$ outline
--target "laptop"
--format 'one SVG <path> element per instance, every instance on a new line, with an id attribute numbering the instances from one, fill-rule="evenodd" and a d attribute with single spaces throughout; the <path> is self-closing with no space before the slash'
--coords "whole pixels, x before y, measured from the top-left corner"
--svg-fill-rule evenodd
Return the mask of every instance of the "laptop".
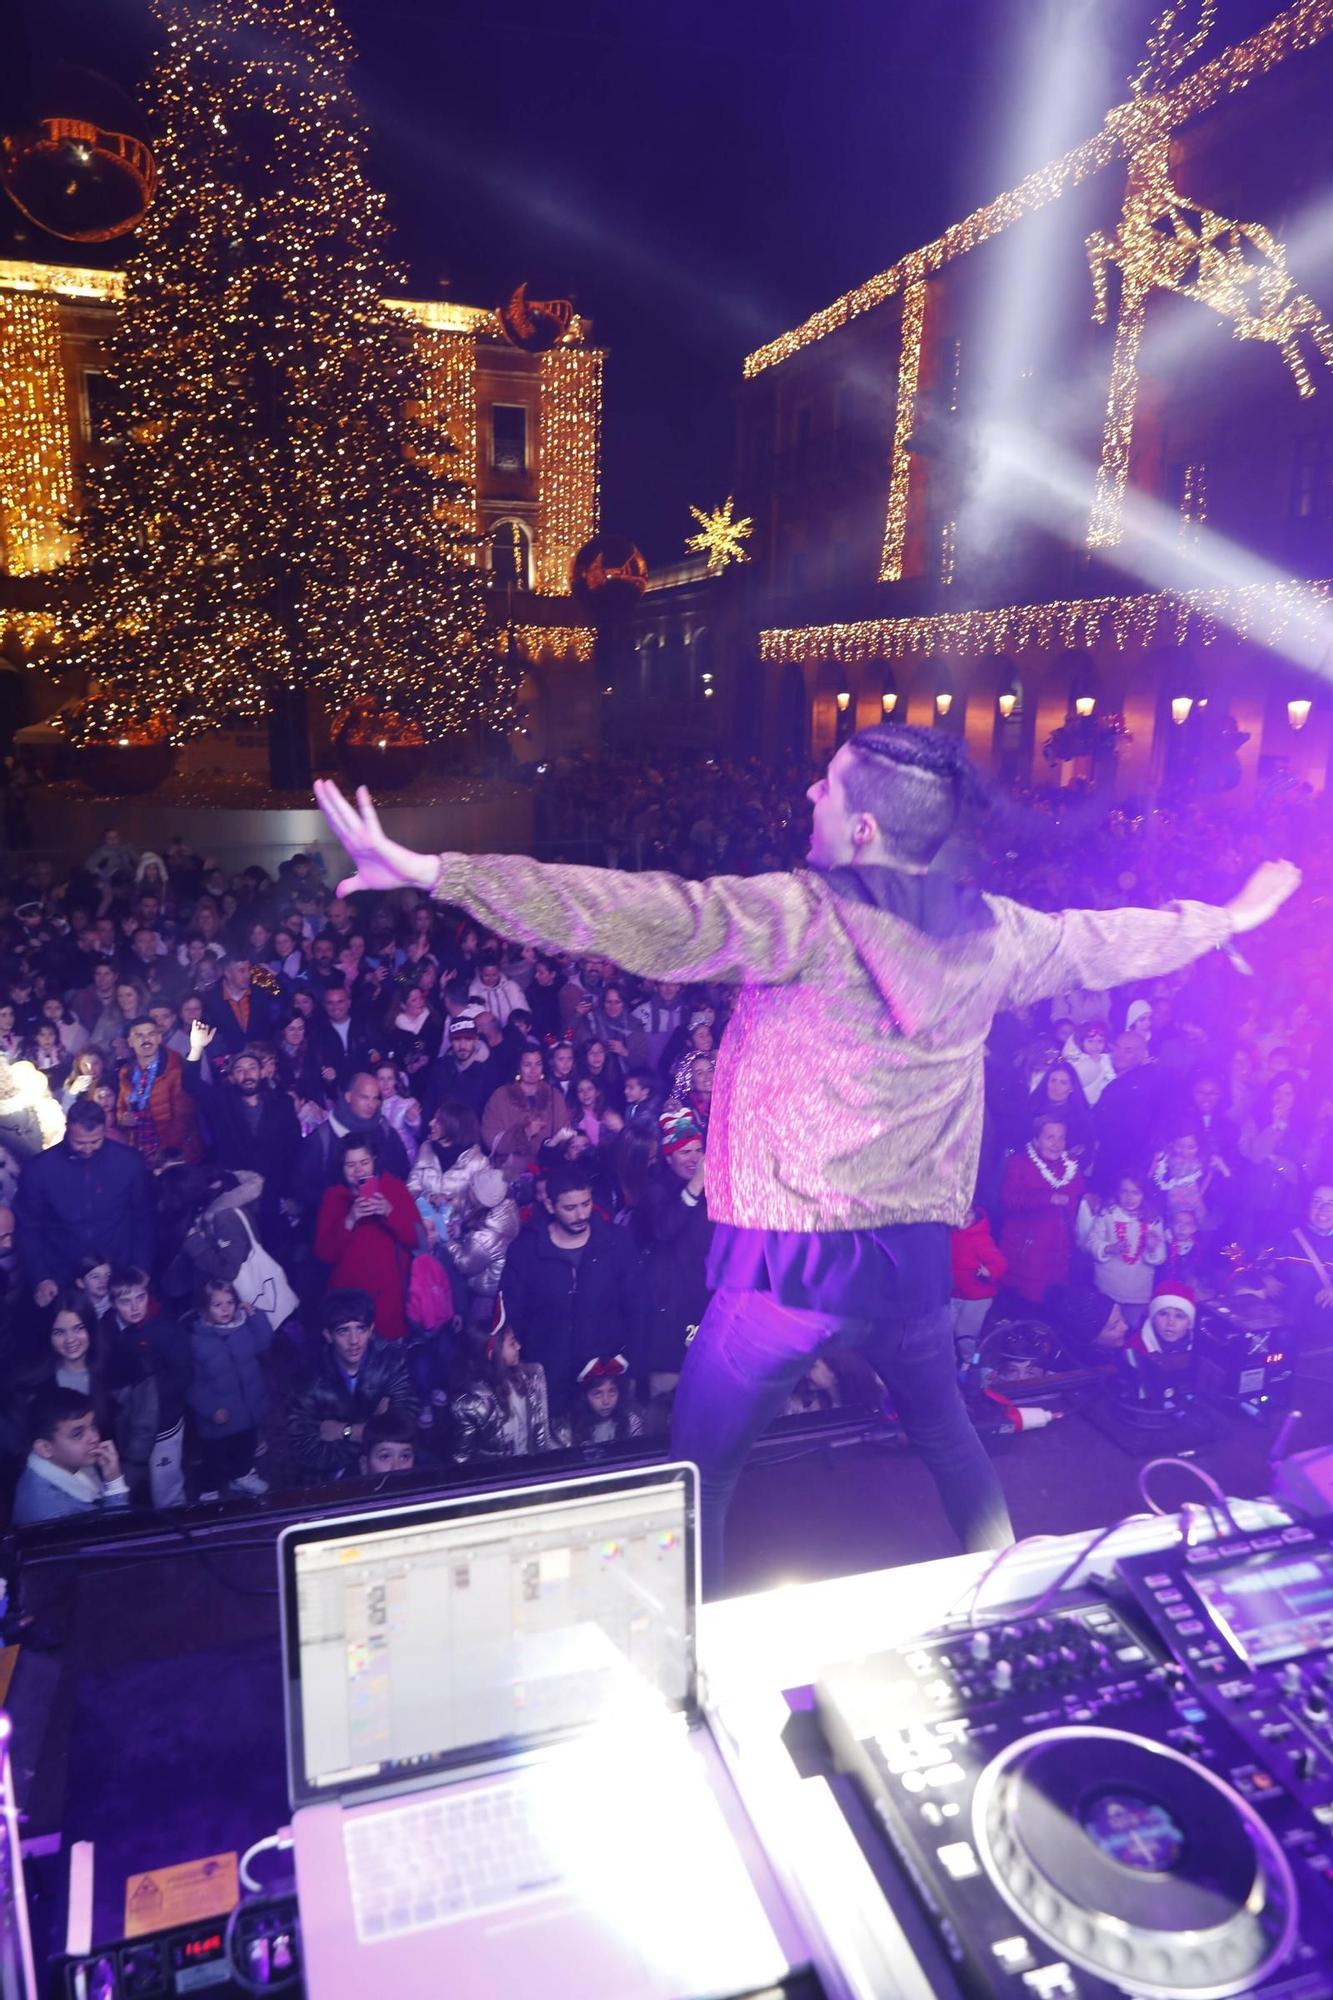
<path id="1" fill-rule="evenodd" d="M 697 1471 L 669 1463 L 287 1527 L 279 1540 L 288 1771 L 307 1990 L 311 2000 L 426 1994 L 487 1995 L 533 1989 L 572 2000 L 713 2000 L 772 1987 L 805 1958 L 798 1933 L 727 1772 L 701 1703 L 694 1650 L 698 1601 Z"/>

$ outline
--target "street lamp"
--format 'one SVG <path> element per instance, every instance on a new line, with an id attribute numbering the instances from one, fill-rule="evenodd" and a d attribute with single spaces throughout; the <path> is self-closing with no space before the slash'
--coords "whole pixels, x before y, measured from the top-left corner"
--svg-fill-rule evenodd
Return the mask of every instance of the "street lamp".
<path id="1" fill-rule="evenodd" d="M 1180 695 L 1171 699 L 1171 713 L 1173 722 L 1181 726 L 1187 721 L 1193 706 L 1193 701 L 1191 697 Z"/>
<path id="2" fill-rule="evenodd" d="M 1076 697 L 1074 705 L 1076 715 L 1081 719 L 1090 719 L 1094 712 L 1096 704 L 1096 696 L 1089 694 L 1083 694 Z"/>
<path id="3" fill-rule="evenodd" d="M 946 717 L 949 713 L 952 705 L 953 697 L 952 693 L 942 689 L 935 695 L 935 705 L 939 716 Z"/>
<path id="4" fill-rule="evenodd" d="M 848 709 L 851 701 L 850 691 L 844 688 L 837 691 L 836 696 L 836 704 L 840 712 L 845 713 Z"/>
<path id="5" fill-rule="evenodd" d="M 896 691 L 890 690 L 882 693 L 882 708 L 885 716 L 891 716 L 896 708 L 898 696 Z"/>
<path id="6" fill-rule="evenodd" d="M 1309 698 L 1294 698 L 1287 701 L 1287 712 L 1289 724 L 1293 731 L 1301 730 L 1308 721 L 1313 704 Z"/>
<path id="7" fill-rule="evenodd" d="M 1008 690 L 999 694 L 997 704 L 1001 718 L 1006 721 L 1010 720 L 1013 716 L 1017 707 L 1018 697 L 1016 691 Z"/>

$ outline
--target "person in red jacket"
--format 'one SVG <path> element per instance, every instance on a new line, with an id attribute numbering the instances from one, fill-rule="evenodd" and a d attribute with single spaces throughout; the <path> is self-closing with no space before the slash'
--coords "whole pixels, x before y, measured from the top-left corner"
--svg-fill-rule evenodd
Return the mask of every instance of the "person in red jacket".
<path id="1" fill-rule="evenodd" d="M 375 1303 L 375 1330 L 387 1340 L 402 1339 L 407 1330 L 405 1303 L 412 1253 L 422 1243 L 416 1207 L 404 1184 L 395 1175 L 379 1172 L 379 1152 L 372 1135 L 349 1133 L 341 1143 L 341 1180 L 323 1191 L 318 1213 L 314 1243 L 316 1259 L 329 1267 L 329 1285 L 334 1290 L 354 1289 L 369 1293 Z"/>
<path id="2" fill-rule="evenodd" d="M 974 1204 L 967 1212 L 962 1225 L 950 1232 L 951 1310 L 956 1355 L 961 1366 L 970 1360 L 984 1322 L 1008 1268 L 1008 1260 L 995 1241 L 986 1211 Z"/>
<path id="3" fill-rule="evenodd" d="M 132 1058 L 120 1071 L 115 1104 L 115 1118 L 119 1136 L 135 1148 L 151 1169 L 160 1154 L 177 1151 L 190 1164 L 202 1158 L 195 1104 L 186 1087 L 181 1055 L 163 1046 L 160 1028 L 145 1014 L 130 1022 L 126 1032 Z"/>
<path id="4" fill-rule="evenodd" d="M 1031 1142 L 1024 1149 L 1009 1156 L 1003 1168 L 1001 1201 L 1004 1213 L 999 1242 L 1008 1263 L 1007 1288 L 1029 1305 L 1039 1305 L 1053 1285 L 1068 1283 L 1071 1267 L 1075 1219 L 1085 1186 L 1082 1169 L 1066 1151 L 1066 1126 L 1059 1118 L 1039 1113 Z"/>

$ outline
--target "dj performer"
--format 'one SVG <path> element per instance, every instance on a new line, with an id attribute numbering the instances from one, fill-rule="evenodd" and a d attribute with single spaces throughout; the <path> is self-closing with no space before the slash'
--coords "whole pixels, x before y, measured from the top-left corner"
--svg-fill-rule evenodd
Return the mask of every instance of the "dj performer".
<path id="1" fill-rule="evenodd" d="M 973 1197 L 983 1115 L 983 1052 L 994 1014 L 1076 987 L 1099 990 L 1172 971 L 1270 918 L 1300 884 L 1292 863 L 1264 863 L 1224 908 L 1188 901 L 1166 909 L 1043 913 L 966 886 L 931 864 L 982 796 L 961 744 L 935 732 L 884 724 L 853 735 L 808 793 L 815 811 L 807 867 L 790 873 L 704 880 L 540 863 L 520 856 L 421 855 L 388 839 L 364 787 L 354 808 L 329 781 L 316 785 L 317 803 L 356 867 L 339 893 L 417 886 L 507 938 L 550 951 L 603 955 L 636 975 L 680 982 L 734 982 L 742 988 L 717 1058 L 706 1165 L 708 1211 L 716 1225 L 708 1279 L 715 1293 L 686 1358 L 673 1413 L 672 1450 L 700 1467 L 704 1587 L 719 1587 L 725 1511 L 746 1456 L 822 1347 L 834 1341 L 861 1346 L 883 1379 L 909 1438 L 931 1471 L 954 1531 L 968 1551 L 1005 1547 L 1013 1538 L 1005 1497 L 958 1392 L 950 1322 L 948 1229 L 962 1222 Z"/>

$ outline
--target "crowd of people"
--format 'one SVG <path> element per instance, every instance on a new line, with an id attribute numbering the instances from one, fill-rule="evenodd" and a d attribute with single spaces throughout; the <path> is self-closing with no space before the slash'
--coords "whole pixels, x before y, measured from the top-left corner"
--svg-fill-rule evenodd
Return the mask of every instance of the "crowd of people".
<path id="1" fill-rule="evenodd" d="M 71 872 L 15 857 L 0 906 L 0 1467 L 14 1523 L 402 1473 L 662 1438 L 686 1349 L 706 1305 L 708 1129 L 714 1062 L 735 991 L 635 979 L 606 960 L 522 948 L 412 890 L 340 900 L 315 853 L 231 873 L 174 839 L 161 854 L 136 852 L 114 830 Z M 1265 852 L 1294 851 L 1307 876 L 1301 906 L 1264 933 L 1260 978 L 1218 953 L 1169 978 L 1000 1016 L 990 1039 L 977 1200 L 953 1238 L 954 1322 L 960 1370 L 971 1368 L 996 1326 L 1037 1321 L 1126 1400 L 1160 1398 L 1188 1355 L 1200 1311 L 1222 1296 L 1261 1298 L 1309 1346 L 1333 1328 L 1333 1080 L 1327 931 L 1310 917 L 1333 885 L 1333 841 L 1315 804 L 1281 796 L 1242 816 L 1224 802 L 1163 812 L 1025 801 L 997 817 L 986 847 L 947 858 L 993 887 L 1046 907 L 1224 897 Z M 684 760 L 555 772 L 537 814 L 544 852 L 696 875 L 788 867 L 804 852 L 803 774 Z M 792 1413 L 883 1402 L 871 1369 L 842 1354 L 814 1362 Z"/>

